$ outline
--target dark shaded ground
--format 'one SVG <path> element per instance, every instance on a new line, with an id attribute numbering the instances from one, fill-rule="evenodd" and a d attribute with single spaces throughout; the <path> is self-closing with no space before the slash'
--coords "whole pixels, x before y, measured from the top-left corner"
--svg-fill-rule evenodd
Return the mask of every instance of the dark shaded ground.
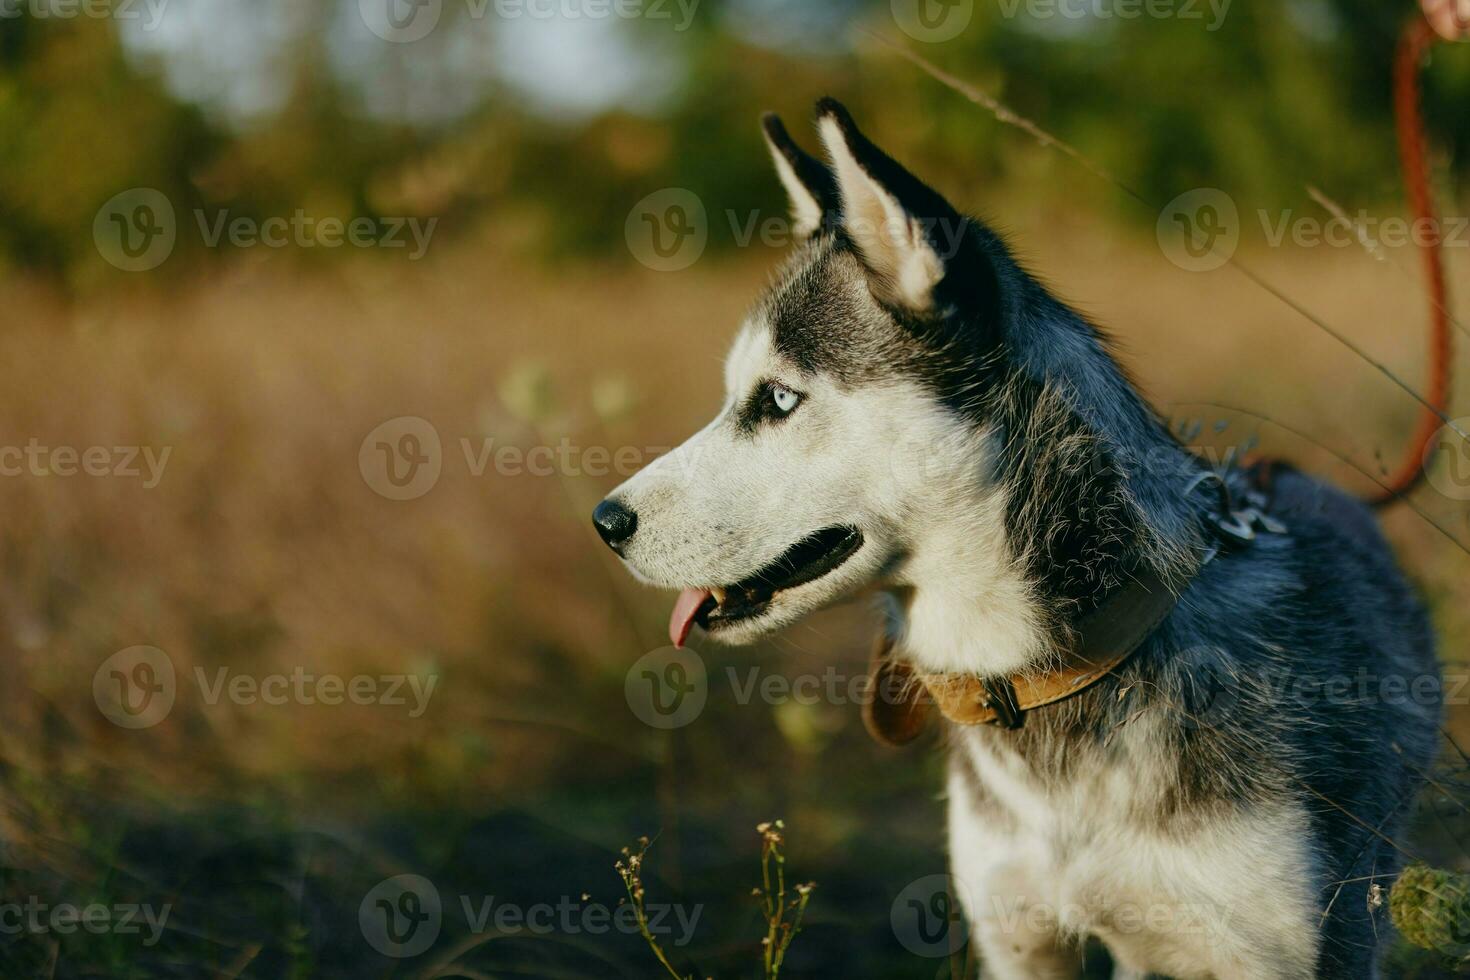
<path id="1" fill-rule="evenodd" d="M 645 866 L 648 906 L 677 905 L 663 915 L 664 945 L 679 968 L 702 977 L 757 977 L 764 924 L 750 890 L 760 882 L 758 821 L 785 818 L 790 882 L 817 881 L 805 929 L 793 946 L 782 977 L 946 977 L 948 960 L 909 953 L 890 922 L 896 897 L 914 879 L 945 871 L 939 753 L 916 747 L 900 754 L 872 744 L 858 723 L 856 705 L 819 710 L 840 728 L 799 734 L 768 705 L 736 703 L 727 688 L 712 682 L 710 703 L 696 723 L 670 733 L 641 729 L 625 751 L 547 724 L 541 736 L 553 746 L 551 767 L 527 772 L 525 788 L 493 801 L 469 790 L 459 801 L 428 793 L 396 805 L 328 783 L 291 794 L 315 802 L 298 806 L 270 787 L 237 786 L 235 797 L 186 802 L 137 771 L 107 770 L 69 776 L 63 751 L 41 773 L 5 772 L 5 843 L 0 881 L 0 934 L 0 977 L 651 977 L 659 970 L 640 935 L 607 923 L 624 892 L 613 866 L 620 849 L 645 834 L 656 837 Z M 399 958 L 378 951 L 390 927 L 409 949 L 418 935 L 407 919 L 432 904 L 421 882 L 413 899 L 373 890 L 398 874 L 428 879 L 440 902 L 440 933 L 425 951 Z M 113 908 L 106 931 L 66 930 L 45 918 L 61 904 Z M 568 694 L 598 708 L 589 717 L 612 717 L 622 696 L 620 676 Z M 142 914 L 133 933 L 121 928 L 121 907 L 133 903 L 168 916 L 155 942 Z M 533 928 L 497 928 L 494 910 L 541 916 Z M 740 651 L 706 652 L 711 671 L 749 663 Z M 43 925 L 6 928 L 39 901 Z M 506 749 L 526 738 L 506 731 Z"/>
<path id="2" fill-rule="evenodd" d="M 121 906 L 134 902 L 168 914 L 156 942 L 144 915 L 134 920 L 139 932 L 14 928 L 18 911 L 0 919 L 0 977 L 351 977 L 644 978 L 661 975 L 641 936 L 607 924 L 623 893 L 612 866 L 621 844 L 660 830 L 645 867 L 648 907 L 679 906 L 663 915 L 664 945 L 679 968 L 701 977 L 757 977 L 762 920 L 749 890 L 759 882 L 759 842 L 749 815 L 784 795 L 791 880 L 819 882 L 806 923 L 783 977 L 950 978 L 947 958 L 915 955 L 902 944 L 917 933 L 892 918 L 900 890 L 919 876 L 944 870 L 941 803 L 933 796 L 937 754 L 920 749 L 881 770 L 861 743 L 848 748 L 854 771 L 835 767 L 785 790 L 753 777 L 770 772 L 757 745 L 744 752 L 709 754 L 710 743 L 685 735 L 682 798 L 700 801 L 677 809 L 672 824 L 657 805 L 664 768 L 652 766 L 480 807 L 407 810 L 357 821 L 350 813 L 288 814 L 269 801 L 184 808 L 160 798 L 120 800 L 116 789 L 85 791 L 34 786 L 28 802 L 11 799 L 10 824 L 30 823 L 33 833 L 6 846 L 0 902 Z M 1455 803 L 1427 801 L 1420 848 L 1453 848 Z M 409 947 L 428 928 L 431 901 L 425 878 L 439 901 L 438 936 L 420 954 L 398 957 L 379 952 L 389 928 Z M 1405 951 L 1393 958 L 1390 977 L 1448 977 L 1431 954 Z M 539 918 L 532 929 L 485 917 L 487 905 Z M 397 875 L 421 875 L 408 902 L 381 883 Z M 739 769 L 745 794 L 717 797 Z M 1092 955 L 1088 976 L 1107 977 L 1105 956 Z M 679 939 L 692 919 L 693 941 Z M 829 829 L 804 835 L 807 825 Z"/>

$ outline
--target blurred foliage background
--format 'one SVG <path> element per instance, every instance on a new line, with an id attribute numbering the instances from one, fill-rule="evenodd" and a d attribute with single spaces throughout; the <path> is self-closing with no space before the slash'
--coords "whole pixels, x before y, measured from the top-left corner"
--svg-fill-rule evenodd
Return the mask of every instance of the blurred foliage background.
<path id="1" fill-rule="evenodd" d="M 1402 215 L 1388 91 L 1393 44 L 1413 5 L 1382 0 L 1240 0 L 1187 17 L 1060 16 L 1042 0 L 975 0 L 955 37 L 931 44 L 901 31 L 898 0 L 647 0 L 637 17 L 592 16 L 575 0 L 542 17 L 446 0 L 436 29 L 409 44 L 375 35 L 372 0 L 99 0 L 101 15 L 58 14 L 66 0 L 0 3 L 0 364 L 0 446 L 141 446 L 172 451 L 161 481 L 23 474 L 0 481 L 0 900 L 170 904 L 163 940 L 145 948 L 134 935 L 0 930 L 0 976 L 649 977 L 652 965 L 638 937 L 472 931 L 456 898 L 617 903 L 616 851 L 642 834 L 657 835 L 646 876 L 653 899 L 706 905 L 697 943 L 676 953 L 699 976 L 752 977 L 763 922 L 748 894 L 758 867 L 757 821 L 785 817 L 792 876 L 819 882 L 785 976 L 955 977 L 955 965 L 906 950 L 889 917 L 905 885 L 944 870 L 942 756 L 933 744 L 898 754 L 871 744 L 852 703 L 742 700 L 731 678 L 862 674 L 875 616 L 864 604 L 829 611 L 751 651 L 700 647 L 711 681 L 707 708 L 687 728 L 655 731 L 629 710 L 628 667 L 661 644 L 671 597 L 637 588 L 592 533 L 586 515 L 621 475 L 568 466 L 546 475 L 471 470 L 482 445 L 631 448 L 647 458 L 692 432 L 720 402 L 718 357 L 781 249 L 739 236 L 747 221 L 785 213 L 755 121 L 772 108 L 814 149 L 805 121 L 817 96 L 842 97 L 873 137 L 961 205 L 993 219 L 1035 271 L 1116 335 L 1128 367 L 1178 429 L 1216 452 L 1256 445 L 1359 489 L 1399 453 L 1418 406 L 1371 368 L 1233 269 L 1186 272 L 1159 249 L 1151 209 L 949 91 L 874 39 L 894 39 L 1039 122 L 1157 204 L 1198 186 L 1224 188 L 1245 215 L 1240 254 L 1288 295 L 1411 381 L 1422 378 L 1424 299 L 1413 252 L 1270 245 L 1254 214 L 1326 217 L 1306 194 L 1311 183 L 1352 211 Z M 1429 487 L 1385 524 L 1440 627 L 1447 670 L 1465 672 L 1470 603 L 1466 553 L 1427 521 L 1470 543 L 1466 504 Z M 192 680 L 195 672 L 435 675 L 441 682 L 421 717 L 390 706 L 208 703 Z M 265 220 L 302 212 L 316 218 L 437 221 L 428 250 L 209 246 L 194 213 Z M 1444 214 L 1466 215 L 1470 46 L 1441 45 L 1424 74 L 1435 178 Z M 386 876 L 430 877 L 446 901 L 443 936 L 425 954 L 392 960 L 365 941 L 358 904 Z M 154 727 L 126 731 L 98 712 L 93 677 L 110 655 L 143 643 L 165 651 L 182 680 L 174 709 Z M 670 186 L 692 190 L 710 214 L 708 249 L 688 269 L 660 273 L 639 262 L 624 236 L 631 208 Z M 429 420 L 443 441 L 442 476 L 421 498 L 387 500 L 364 477 L 358 452 L 377 425 L 407 415 Z M 93 224 L 105 203 L 136 187 L 161 191 L 178 214 L 178 245 L 156 269 L 128 273 L 99 252 Z M 1462 765 L 1450 761 L 1422 805 L 1414 853 L 1467 869 Z M 1397 960 L 1394 975 L 1436 976 L 1438 957 Z M 1452 288 L 1468 280 L 1467 249 L 1449 248 Z M 1447 719 L 1463 746 L 1470 731 L 1463 703 Z"/>
<path id="2" fill-rule="evenodd" d="M 54 0 L 25 0 L 0 31 L 0 125 L 10 137 L 0 149 L 0 250 L 12 266 L 49 271 L 88 285 L 101 271 L 85 230 L 102 202 L 129 186 L 157 187 L 181 208 L 216 207 L 259 218 L 304 208 L 315 214 L 442 216 L 446 235 L 491 229 L 538 253 L 616 251 L 627 206 L 645 188 L 678 185 L 724 207 L 774 206 L 764 150 L 751 136 L 758 111 L 772 107 L 799 121 L 817 93 L 833 93 L 915 153 L 915 164 L 943 179 L 1058 190 L 1077 207 L 1121 207 L 1110 188 L 1056 170 L 1057 160 L 999 138 L 995 121 L 915 78 L 912 65 L 874 54 L 870 34 L 902 39 L 887 2 L 747 0 L 650 3 L 645 17 L 497 16 L 504 0 L 448 2 L 433 33 L 412 43 L 388 43 L 370 31 L 356 0 L 153 0 L 117 0 L 114 17 L 40 16 Z M 1217 186 L 1268 210 L 1300 205 L 1304 183 L 1323 180 L 1341 200 L 1375 205 L 1399 196 L 1391 139 L 1388 75 L 1393 40 L 1411 5 L 1380 0 L 1288 0 L 1282 3 L 1174 3 L 1172 18 L 1075 15 L 1110 6 L 1048 0 L 963 0 L 967 27 L 950 41 L 920 45 L 922 52 L 1046 125 L 1129 184 L 1160 202 L 1191 186 Z M 1455 179 L 1462 179 L 1470 122 L 1470 63 L 1448 51 L 1427 75 L 1426 112 Z M 715 244 L 732 245 L 729 227 L 716 223 Z M 581 5 L 528 2 L 548 12 Z"/>

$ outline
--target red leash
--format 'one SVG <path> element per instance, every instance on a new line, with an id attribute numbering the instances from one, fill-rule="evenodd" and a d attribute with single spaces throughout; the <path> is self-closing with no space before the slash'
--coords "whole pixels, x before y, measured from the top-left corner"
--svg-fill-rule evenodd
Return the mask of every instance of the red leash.
<path id="1" fill-rule="evenodd" d="M 1422 409 L 1413 440 L 1397 471 L 1385 480 L 1385 489 L 1370 500 L 1374 507 L 1389 504 L 1414 488 L 1424 477 L 1424 456 L 1439 430 L 1448 407 L 1452 350 L 1446 280 L 1442 256 L 1440 228 L 1433 202 L 1427 158 L 1427 146 L 1420 97 L 1420 68 L 1437 37 L 1424 17 L 1414 17 L 1406 27 L 1398 43 L 1393 70 L 1396 125 L 1399 155 L 1406 189 L 1414 220 L 1414 237 L 1422 257 L 1430 301 L 1429 389 L 1425 400 L 1434 407 Z"/>

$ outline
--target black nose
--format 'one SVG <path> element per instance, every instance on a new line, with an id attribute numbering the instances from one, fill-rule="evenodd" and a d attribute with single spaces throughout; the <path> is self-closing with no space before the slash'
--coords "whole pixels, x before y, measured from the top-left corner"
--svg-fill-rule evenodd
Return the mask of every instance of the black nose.
<path id="1" fill-rule="evenodd" d="M 636 531 L 637 525 L 636 513 L 613 500 L 608 499 L 601 502 L 593 512 L 593 521 L 602 539 L 615 551 L 621 553 L 623 547 Z"/>

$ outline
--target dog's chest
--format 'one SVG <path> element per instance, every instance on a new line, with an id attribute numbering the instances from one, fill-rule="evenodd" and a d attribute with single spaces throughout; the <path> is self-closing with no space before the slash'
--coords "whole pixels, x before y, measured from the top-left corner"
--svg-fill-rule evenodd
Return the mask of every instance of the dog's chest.
<path id="1" fill-rule="evenodd" d="M 1281 923 L 1303 929 L 1311 918 L 1310 861 L 1304 848 L 1303 815 L 1279 808 L 1250 813 L 1222 806 L 1217 813 L 1179 813 L 1168 806 L 1179 768 L 1144 719 L 1117 751 L 1098 751 L 1070 760 L 1067 779 L 1041 779 L 989 730 L 961 732 L 950 781 L 950 842 L 953 871 L 977 927 L 1011 941 L 1017 936 L 1053 935 L 1065 942 L 1088 934 L 1100 937 L 1119 959 L 1134 969 L 1178 976 L 1235 975 L 1232 965 L 1250 961 L 1253 946 L 1276 945 Z M 1301 943 L 1279 954 L 1308 966 Z"/>

